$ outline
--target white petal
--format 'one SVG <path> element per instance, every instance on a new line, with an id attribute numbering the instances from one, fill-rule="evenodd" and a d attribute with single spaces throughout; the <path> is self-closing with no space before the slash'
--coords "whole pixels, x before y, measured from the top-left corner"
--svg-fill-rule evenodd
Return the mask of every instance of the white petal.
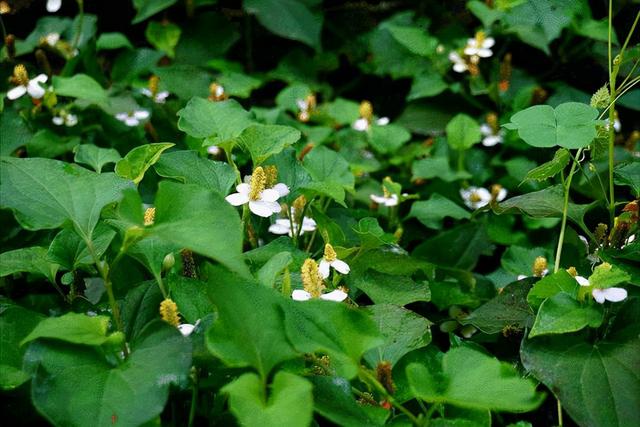
<path id="1" fill-rule="evenodd" d="M 451 62 L 455 62 L 457 63 L 462 62 L 462 58 L 461 57 L 457 52 L 453 51 L 451 51 L 448 56 L 448 57 Z"/>
<path id="2" fill-rule="evenodd" d="M 619 302 L 627 298 L 627 293 L 626 289 L 622 288 L 613 287 L 611 288 L 603 289 L 602 292 L 606 300 L 613 302 Z"/>
<path id="3" fill-rule="evenodd" d="M 116 119 L 124 122 L 129 117 L 128 113 L 122 112 L 120 113 L 115 114 L 115 117 Z"/>
<path id="4" fill-rule="evenodd" d="M 366 131 L 369 127 L 369 123 L 367 119 L 363 118 L 359 118 L 354 122 L 352 126 L 354 130 L 361 131 Z"/>
<path id="5" fill-rule="evenodd" d="M 291 226 L 286 226 L 282 224 L 281 224 L 276 223 L 269 226 L 268 231 L 274 234 L 282 235 L 287 234 L 289 234 L 291 230 Z"/>
<path id="6" fill-rule="evenodd" d="M 263 201 L 259 200 L 260 201 L 249 201 L 249 207 L 252 212 L 257 215 L 263 217 L 268 217 L 280 211 L 280 205 L 276 202 Z"/>
<path id="7" fill-rule="evenodd" d="M 306 291 L 302 290 L 294 290 L 292 293 L 292 299 L 296 301 L 307 301 L 307 300 L 311 299 L 311 294 Z"/>
<path id="8" fill-rule="evenodd" d="M 53 13 L 58 11 L 61 7 L 61 0 L 48 0 L 47 3 L 46 8 L 48 12 Z"/>
<path id="9" fill-rule="evenodd" d="M 392 207 L 398 205 L 399 202 L 398 197 L 396 194 L 392 194 L 391 197 L 387 198 L 387 199 L 384 204 L 388 207 Z"/>
<path id="10" fill-rule="evenodd" d="M 179 331 L 181 332 L 184 337 L 188 336 L 192 333 L 195 328 L 195 325 L 189 324 L 182 324 L 178 326 Z"/>
<path id="11" fill-rule="evenodd" d="M 242 183 L 236 186 L 236 191 L 239 193 L 248 195 L 251 191 L 251 188 L 249 184 L 245 183 Z"/>
<path id="12" fill-rule="evenodd" d="M 370 199 L 376 203 L 380 204 L 384 204 L 385 203 L 387 199 L 386 197 L 372 194 L 371 196 L 370 194 Z"/>
<path id="13" fill-rule="evenodd" d="M 212 146 L 207 147 L 207 150 L 208 154 L 214 155 L 218 155 L 220 152 L 221 151 L 219 147 L 215 145 L 210 145 Z"/>
<path id="14" fill-rule="evenodd" d="M 284 197 L 289 194 L 290 191 L 287 185 L 283 183 L 277 183 L 272 189 L 278 192 L 279 196 L 280 197 Z"/>
<path id="15" fill-rule="evenodd" d="M 330 272 L 330 263 L 328 262 L 323 258 L 320 262 L 319 265 L 319 272 L 322 278 L 326 279 L 329 276 Z"/>
<path id="16" fill-rule="evenodd" d="M 139 120 L 137 118 L 129 116 L 128 115 L 124 121 L 124 123 L 128 126 L 136 126 L 139 124 Z"/>
<path id="17" fill-rule="evenodd" d="M 337 289 L 333 291 L 325 294 L 323 294 L 319 297 L 324 300 L 332 301 L 336 302 L 340 302 L 346 299 L 349 296 L 344 291 Z"/>
<path id="18" fill-rule="evenodd" d="M 483 48 L 491 48 L 495 43 L 495 39 L 491 37 L 486 37 L 482 45 Z"/>
<path id="19" fill-rule="evenodd" d="M 65 117 L 65 124 L 67 127 L 71 127 L 75 126 L 78 122 L 78 118 L 77 115 L 73 114 L 67 114 Z"/>
<path id="20" fill-rule="evenodd" d="M 337 259 L 332 262 L 331 261 L 331 266 L 336 270 L 342 274 L 347 274 L 350 272 L 350 268 L 348 264 L 341 260 Z"/>
<path id="21" fill-rule="evenodd" d="M 482 141 L 482 145 L 486 147 L 491 147 L 496 145 L 502 142 L 502 137 L 498 135 L 490 135 L 485 137 Z"/>
<path id="22" fill-rule="evenodd" d="M 601 289 L 596 289 L 593 289 L 592 294 L 596 302 L 602 304 L 604 303 L 606 298 L 603 290 Z"/>
<path id="23" fill-rule="evenodd" d="M 382 126 L 388 125 L 390 123 L 390 119 L 387 117 L 380 117 L 376 122 L 377 125 Z"/>
<path id="24" fill-rule="evenodd" d="M 299 99 L 297 99 L 296 102 L 297 107 L 301 110 L 305 111 L 308 110 L 308 104 L 305 100 Z"/>
<path id="25" fill-rule="evenodd" d="M 56 116 L 52 118 L 53 125 L 54 124 L 59 126 L 62 125 L 64 123 L 64 119 L 62 117 Z"/>
<path id="26" fill-rule="evenodd" d="M 49 33 L 49 34 L 45 36 L 46 43 L 50 46 L 53 47 L 57 44 L 60 39 L 60 34 L 58 33 Z"/>
<path id="27" fill-rule="evenodd" d="M 467 71 L 468 67 L 466 64 L 462 63 L 455 63 L 453 67 L 453 70 L 456 72 L 461 73 Z"/>
<path id="28" fill-rule="evenodd" d="M 259 197 L 260 201 L 270 202 L 274 202 L 278 200 L 280 196 L 279 192 L 277 190 L 273 189 L 266 189 L 261 192 Z"/>
<path id="29" fill-rule="evenodd" d="M 234 206 L 239 206 L 245 204 L 249 202 L 249 198 L 248 194 L 246 194 L 238 192 L 239 193 L 234 193 L 229 195 L 225 197 L 225 200 L 229 203 Z"/>
<path id="30" fill-rule="evenodd" d="M 580 286 L 590 286 L 589 280 L 582 276 L 575 276 L 575 280 L 577 281 Z"/>
<path id="31" fill-rule="evenodd" d="M 501 188 L 498 193 L 495 200 L 499 202 L 505 199 L 508 193 L 508 192 L 505 188 Z"/>
<path id="32" fill-rule="evenodd" d="M 139 120 L 143 120 L 147 119 L 150 115 L 149 111 L 143 110 L 138 110 L 133 113 L 133 115 L 134 117 Z"/>
<path id="33" fill-rule="evenodd" d="M 19 98 L 24 95 L 27 91 L 27 90 L 26 86 L 21 85 L 13 88 L 7 92 L 7 95 L 8 99 L 13 100 Z"/>
<path id="34" fill-rule="evenodd" d="M 140 90 L 142 94 L 148 97 L 152 97 L 152 91 L 147 88 L 143 88 Z"/>
<path id="35" fill-rule="evenodd" d="M 315 230 L 317 225 L 315 220 L 312 219 L 307 217 L 304 217 L 302 227 L 302 232 L 309 231 L 313 231 Z"/>
<path id="36" fill-rule="evenodd" d="M 46 74 L 40 74 L 32 79 L 30 80 L 33 82 L 42 83 L 46 83 L 48 79 L 48 78 Z"/>
<path id="37" fill-rule="evenodd" d="M 476 55 L 477 55 L 479 51 L 476 47 L 470 46 L 471 47 L 466 47 L 464 50 L 464 54 L 471 56 Z"/>
<path id="38" fill-rule="evenodd" d="M 157 92 L 155 99 L 156 102 L 159 103 L 164 103 L 167 98 L 169 97 L 170 93 L 167 91 L 162 91 L 158 93 Z"/>
<path id="39" fill-rule="evenodd" d="M 33 79 L 28 83 L 27 90 L 28 94 L 33 98 L 35 99 L 39 99 L 43 97 L 45 93 L 45 89 L 39 85 L 38 81 L 35 80 L 37 79 Z"/>
<path id="40" fill-rule="evenodd" d="M 525 279 L 529 276 L 524 275 L 520 274 L 522 275 L 518 275 L 517 278 L 518 281 L 521 280 Z"/>
<path id="41" fill-rule="evenodd" d="M 486 58 L 491 57 L 493 53 L 492 52 L 490 49 L 484 49 L 484 48 L 478 50 L 477 55 L 482 58 Z"/>
<path id="42" fill-rule="evenodd" d="M 217 97 L 221 97 L 223 95 L 225 91 L 223 86 L 219 85 L 218 85 L 215 90 L 215 94 Z"/>
<path id="43" fill-rule="evenodd" d="M 489 125 L 485 123 L 483 123 L 480 127 L 480 131 L 482 135 L 486 136 L 493 135 L 493 128 Z"/>

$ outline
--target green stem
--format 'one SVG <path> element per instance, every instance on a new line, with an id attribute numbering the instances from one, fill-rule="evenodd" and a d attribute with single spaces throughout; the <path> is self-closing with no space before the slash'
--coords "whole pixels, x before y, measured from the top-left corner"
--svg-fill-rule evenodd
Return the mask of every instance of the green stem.
<path id="1" fill-rule="evenodd" d="M 236 182 L 238 185 L 242 183 L 242 180 L 240 172 L 238 168 L 233 159 L 231 150 L 224 149 L 225 154 L 227 161 L 232 167 L 233 168 L 236 175 Z"/>
<path id="2" fill-rule="evenodd" d="M 420 420 L 401 404 L 396 400 L 392 396 L 377 379 L 376 377 L 372 375 L 369 371 L 362 367 L 361 367 L 360 371 L 360 375 L 371 385 L 393 406 L 401 412 L 408 417 L 415 426 L 421 426 Z"/>
<path id="3" fill-rule="evenodd" d="M 563 427 L 563 419 L 562 408 L 561 403 L 559 399 L 557 399 L 557 403 L 558 421 L 558 427 Z"/>
<path id="4" fill-rule="evenodd" d="M 71 52 L 74 52 L 79 42 L 82 31 L 84 16 L 84 0 L 78 0 L 79 10 L 79 22 L 77 31 L 74 37 L 74 39 L 72 43 Z"/>
<path id="5" fill-rule="evenodd" d="M 574 173 L 583 149 L 582 148 L 577 151 L 568 176 L 565 183 L 564 179 L 563 181 L 564 199 L 563 210 L 560 234 L 555 256 L 554 265 L 554 273 L 559 271 L 562 252 L 568 213 L 568 207 L 571 184 Z"/>
<path id="6" fill-rule="evenodd" d="M 198 389 L 198 377 L 197 372 L 194 367 L 191 376 L 192 380 L 192 395 L 189 416 L 188 423 L 188 427 L 192 427 L 195 418 L 197 405 Z"/>

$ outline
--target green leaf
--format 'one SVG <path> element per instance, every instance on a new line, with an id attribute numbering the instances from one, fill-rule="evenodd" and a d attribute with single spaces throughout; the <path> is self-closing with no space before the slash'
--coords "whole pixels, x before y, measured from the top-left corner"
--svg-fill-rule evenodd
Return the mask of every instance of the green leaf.
<path id="1" fill-rule="evenodd" d="M 142 283 L 131 289 L 127 293 L 122 303 L 122 309 L 121 314 L 124 326 L 124 332 L 128 338 L 128 342 L 135 340 L 143 331 L 146 326 L 151 322 L 158 319 L 160 304 L 164 298 L 160 291 L 159 287 L 155 281 L 151 280 Z M 183 306 L 179 306 L 181 310 Z"/>
<path id="2" fill-rule="evenodd" d="M 0 349 L 0 389 L 3 390 L 11 390 L 16 388 L 31 378 L 26 372 L 22 371 L 23 359 L 25 348 L 20 346 L 20 342 L 25 338 L 42 319 L 41 315 L 13 304 L 5 300 L 0 303 Z M 4 266 L 4 260 L 0 262 L 0 266 Z"/>
<path id="3" fill-rule="evenodd" d="M 117 175 L 123 178 L 132 180 L 135 184 L 139 184 L 144 177 L 145 172 L 153 165 L 157 162 L 164 151 L 176 145 L 172 143 L 154 143 L 140 146 L 135 148 L 130 151 L 120 160 L 116 164 L 115 171 Z"/>
<path id="4" fill-rule="evenodd" d="M 453 171 L 449 164 L 449 160 L 445 157 L 437 157 L 433 158 L 426 158 L 415 161 L 412 164 L 412 179 L 427 179 L 438 178 L 449 183 L 457 180 L 471 178 L 471 176 L 468 172 L 460 171 Z"/>
<path id="5" fill-rule="evenodd" d="M 294 0 L 244 0 L 243 7 L 248 13 L 256 15 L 258 21 L 273 33 L 285 38 L 300 41 L 319 50 L 320 46 L 320 36 L 323 18 L 322 15 L 312 13 L 305 2 Z"/>
<path id="6" fill-rule="evenodd" d="M 524 367 L 556 394 L 564 409 L 578 425 L 589 426 L 634 427 L 640 417 L 640 379 L 637 374 L 640 363 L 640 301 L 635 297 L 624 303 L 605 337 L 594 341 L 587 332 L 558 336 L 546 336 L 523 341 L 520 354 Z"/>
<path id="7" fill-rule="evenodd" d="M 467 347 L 457 347 L 449 350 L 441 359 L 427 360 L 422 363 L 411 363 L 406 367 L 407 376 L 412 389 L 417 397 L 431 403 L 444 403 L 465 408 L 480 409 L 510 412 L 521 412 L 535 410 L 544 399 L 544 395 L 536 392 L 534 382 L 528 379 L 523 379 L 511 364 L 501 362 L 492 357 Z"/>
<path id="8" fill-rule="evenodd" d="M 177 2 L 177 0 L 133 0 L 133 5 L 137 12 L 137 13 L 132 22 L 132 24 L 136 24 L 143 21 L 148 18 L 161 11 L 168 8 Z"/>
<path id="9" fill-rule="evenodd" d="M 133 46 L 125 35 L 121 33 L 117 32 L 113 32 L 109 33 L 101 33 L 96 42 L 96 50 L 113 50 L 122 48 L 133 49 Z"/>
<path id="10" fill-rule="evenodd" d="M 243 98 L 248 98 L 253 90 L 261 86 L 263 82 L 262 80 L 246 74 L 228 71 L 225 72 L 217 78 L 217 82 L 225 88 L 225 92 L 232 96 Z"/>
<path id="11" fill-rule="evenodd" d="M 74 147 L 74 162 L 84 164 L 91 166 L 96 172 L 100 173 L 105 165 L 111 163 L 117 163 L 121 158 L 121 157 L 118 151 L 112 148 L 104 148 L 98 147 L 92 144 L 82 144 Z"/>
<path id="12" fill-rule="evenodd" d="M 596 288 L 606 288 L 630 281 L 631 280 L 631 276 L 621 269 L 608 263 L 604 263 L 597 266 L 589 277 L 589 284 Z"/>
<path id="13" fill-rule="evenodd" d="M 271 156 L 279 153 L 288 146 L 292 145 L 300 139 L 301 135 L 300 131 L 288 126 L 256 124 L 244 129 L 238 138 L 238 143 L 250 153 L 254 167 L 260 164 L 266 160 Z"/>
<path id="14" fill-rule="evenodd" d="M 448 143 L 451 148 L 457 150 L 464 150 L 469 148 L 481 140 L 482 134 L 481 136 L 480 127 L 475 120 L 467 115 L 461 113 L 455 116 L 446 126 L 447 140 Z"/>
<path id="15" fill-rule="evenodd" d="M 555 153 L 553 159 L 529 171 L 523 180 L 536 180 L 541 181 L 552 177 L 563 170 L 568 165 L 570 158 L 570 154 L 568 150 L 560 147 Z"/>
<path id="16" fill-rule="evenodd" d="M 633 161 L 633 162 L 616 165 L 614 169 L 614 180 L 615 184 L 629 186 L 637 197 L 640 197 L 640 161 Z"/>
<path id="17" fill-rule="evenodd" d="M 27 144 L 32 138 L 33 132 L 27 124 L 26 120 L 13 109 L 4 109 L 4 111 L 0 108 L 1 113 L 0 116 L 0 156 L 9 156 L 18 148 Z"/>
<path id="18" fill-rule="evenodd" d="M 537 147 L 551 147 L 558 146 L 570 149 L 583 148 L 590 144 L 596 136 L 596 129 L 598 110 L 586 104 L 575 102 L 566 102 L 554 108 L 547 105 L 539 105 L 530 107 L 511 116 L 511 123 L 504 125 L 507 129 L 518 130 L 518 134 L 527 144 Z"/>
<path id="19" fill-rule="evenodd" d="M 290 265 L 293 260 L 292 255 L 288 252 L 280 252 L 264 264 L 257 273 L 257 278 L 260 283 L 265 286 L 274 288 L 277 277 Z"/>
<path id="20" fill-rule="evenodd" d="M 596 328 L 601 325 L 603 318 L 602 308 L 591 305 L 587 305 L 581 304 L 573 298 L 565 293 L 559 293 L 554 296 L 547 299 L 541 304 L 532 329 L 529 334 L 529 338 L 543 335 L 554 334 L 561 334 L 578 331 L 586 327 Z"/>
<path id="21" fill-rule="evenodd" d="M 394 153 L 407 142 L 411 139 L 411 134 L 404 128 L 400 126 L 392 124 L 381 126 L 374 124 L 371 128 L 369 135 L 369 142 L 376 151 L 380 153 Z"/>
<path id="22" fill-rule="evenodd" d="M 429 287 L 426 281 L 417 282 L 407 276 L 388 274 L 372 271 L 367 271 L 366 273 L 358 275 L 353 280 L 354 285 L 369 296 L 373 302 L 377 304 L 388 303 L 403 306 L 413 302 L 419 301 L 430 302 L 430 292 Z M 364 255 L 365 263 L 367 260 L 366 255 Z"/>
<path id="23" fill-rule="evenodd" d="M 535 284 L 527 296 L 527 301 L 534 307 L 539 307 L 545 300 L 554 296 L 560 293 L 566 294 L 575 299 L 578 293 L 579 285 L 575 279 L 567 272 L 561 269 L 557 272 L 543 278 L 537 282 Z"/>
<path id="24" fill-rule="evenodd" d="M 304 184 L 301 188 L 308 189 L 330 197 L 340 204 L 344 205 L 344 190 L 353 190 L 355 179 L 349 168 L 349 164 L 340 154 L 325 147 L 321 146 L 314 149 L 305 156 L 303 163 L 304 167 L 311 177 L 314 182 Z"/>
<path id="25" fill-rule="evenodd" d="M 498 20 L 503 16 L 504 12 L 496 8 L 491 8 L 486 4 L 478 0 L 474 0 L 467 2 L 467 7 L 482 23 L 485 28 L 490 28 L 493 23 Z"/>
<path id="26" fill-rule="evenodd" d="M 111 320 L 106 316 L 95 316 L 91 317 L 84 314 L 70 312 L 62 316 L 45 318 L 34 328 L 28 336 L 23 339 L 20 345 L 27 343 L 34 340 L 44 338 L 64 341 L 70 343 L 94 346 L 101 345 L 112 338 L 106 334 Z"/>
<path id="27" fill-rule="evenodd" d="M 187 248 L 218 261 L 233 271 L 245 276 L 249 274 L 242 258 L 242 229 L 239 216 L 234 208 L 219 194 L 195 185 L 181 184 L 165 181 L 159 183 L 159 187 L 156 197 L 156 210 L 155 223 L 150 229 L 152 234 L 180 247 Z"/>
<path id="28" fill-rule="evenodd" d="M 547 259 L 552 259 L 553 255 L 551 251 L 547 249 L 535 247 L 531 248 L 513 245 L 508 247 L 501 257 L 501 266 L 507 271 L 513 274 L 514 281 L 519 275 L 531 276 L 533 272 L 533 265 L 537 257 L 543 257 Z"/>
<path id="29" fill-rule="evenodd" d="M 383 345 L 367 352 L 364 357 L 371 367 L 376 367 L 381 361 L 387 361 L 394 365 L 407 353 L 413 350 L 427 346 L 431 341 L 430 321 L 404 308 L 390 304 L 377 304 L 364 308 L 365 311 L 371 313 L 372 317 L 382 334 L 385 341 Z"/>
<path id="30" fill-rule="evenodd" d="M 100 105 L 104 105 L 108 102 L 107 93 L 97 81 L 85 74 L 75 74 L 74 76 L 70 77 L 53 76 L 53 85 L 56 95 L 72 97 L 91 102 Z"/>
<path id="31" fill-rule="evenodd" d="M 37 157 L 54 158 L 59 157 L 75 149 L 81 142 L 80 138 L 75 136 L 61 136 L 48 129 L 40 129 L 26 145 L 28 157 Z"/>
<path id="32" fill-rule="evenodd" d="M 47 278 L 51 283 L 55 283 L 55 277 L 59 266 L 47 257 L 47 249 L 42 247 L 28 247 L 0 253 L 0 277 L 4 277 L 10 275 L 21 272 L 26 272 L 38 274 Z"/>
<path id="33" fill-rule="evenodd" d="M 429 199 L 425 201 L 418 201 L 413 203 L 410 210 L 409 217 L 417 218 L 420 222 L 428 228 L 438 229 L 442 229 L 442 220 L 446 217 L 450 217 L 456 219 L 469 219 L 471 216 L 470 212 L 447 198 L 437 193 L 433 193 Z"/>
<path id="34" fill-rule="evenodd" d="M 168 66 L 157 66 L 151 71 L 158 76 L 164 89 L 175 95 L 179 98 L 185 101 L 209 92 L 208 88 L 212 80 L 210 74 L 202 69 L 192 65 L 175 63 Z"/>
<path id="35" fill-rule="evenodd" d="M 169 58 L 172 58 L 176 55 L 174 50 L 180 38 L 181 30 L 179 26 L 171 23 L 164 23 L 153 21 L 149 22 L 145 31 L 145 35 L 150 44 L 156 48 L 166 53 Z"/>
<path id="36" fill-rule="evenodd" d="M 26 363 L 34 374 L 32 385 L 32 398 L 34 406 L 52 425 L 91 425 L 99 427 L 110 427 L 115 423 L 123 425 L 142 425 L 160 415 L 167 400 L 170 386 L 186 382 L 191 364 L 191 344 L 175 329 L 159 321 L 148 325 L 144 332 L 131 344 L 131 354 L 121 363 L 115 366 L 112 361 L 118 356 L 111 356 L 110 360 L 92 348 L 57 342 L 37 343 L 30 346 L 25 357 Z"/>
<path id="37" fill-rule="evenodd" d="M 426 29 L 412 27 L 387 24 L 382 27 L 388 30 L 396 41 L 413 53 L 422 56 L 429 56 L 435 53 L 436 46 L 438 45 L 438 40 L 427 35 Z"/>
<path id="38" fill-rule="evenodd" d="M 77 231 L 85 240 L 89 240 L 98 221 L 103 207 L 122 198 L 122 190 L 130 186 L 128 182 L 111 173 L 98 174 L 77 166 L 54 160 L 33 158 L 27 159 L 5 158 L 1 162 L 0 197 L 3 207 L 13 209 L 17 220 L 26 229 L 33 230 L 59 228 L 65 221 L 71 221 Z"/>
<path id="39" fill-rule="evenodd" d="M 439 74 L 433 73 L 423 74 L 415 76 L 408 96 L 407 97 L 407 101 L 411 101 L 417 99 L 435 96 L 441 93 L 449 87 Z"/>
<path id="40" fill-rule="evenodd" d="M 65 228 L 60 231 L 51 242 L 47 255 L 50 260 L 58 264 L 65 269 L 70 271 L 74 270 L 83 265 L 92 265 L 95 261 L 88 248 L 86 243 L 74 230 Z M 112 228 L 101 222 L 96 228 L 92 236 L 92 244 L 95 255 L 99 258 L 104 254 L 114 237 L 116 233 Z"/>
<path id="41" fill-rule="evenodd" d="M 201 157 L 194 151 L 172 151 L 162 155 L 159 160 L 154 166 L 156 173 L 161 176 L 166 178 L 170 178 L 185 184 L 195 184 L 207 189 L 215 191 L 222 195 L 227 195 L 230 189 L 234 185 L 236 178 L 235 173 L 230 165 L 224 162 L 214 161 Z"/>
<path id="42" fill-rule="evenodd" d="M 312 421 L 313 407 L 312 385 L 308 380 L 288 372 L 280 371 L 274 377 L 270 390 L 269 396 L 265 396 L 265 388 L 260 378 L 255 373 L 246 373 L 223 387 L 222 391 L 229 395 L 230 409 L 242 426 L 253 427 L 293 427 L 309 425 Z"/>
<path id="43" fill-rule="evenodd" d="M 216 141 L 224 142 L 236 137 L 246 128 L 252 124 L 251 116 L 236 100 L 229 100 L 218 102 L 212 102 L 205 99 L 196 97 L 190 100 L 184 108 L 178 112 L 178 128 L 193 137 L 197 138 L 216 137 Z"/>

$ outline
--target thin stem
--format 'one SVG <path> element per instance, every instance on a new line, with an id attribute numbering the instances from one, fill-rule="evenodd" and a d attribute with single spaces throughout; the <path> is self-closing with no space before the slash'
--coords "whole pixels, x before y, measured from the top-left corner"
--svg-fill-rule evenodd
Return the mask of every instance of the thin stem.
<path id="1" fill-rule="evenodd" d="M 559 271 L 562 252 L 567 220 L 568 212 L 569 195 L 571 186 L 572 179 L 583 149 L 581 147 L 577 152 L 566 181 L 563 180 L 564 199 L 563 210 L 560 234 L 554 262 L 554 273 Z"/>
<path id="2" fill-rule="evenodd" d="M 236 182 L 238 185 L 242 183 L 242 180 L 240 172 L 238 168 L 233 159 L 231 150 L 227 150 L 226 147 L 224 150 L 227 161 L 232 167 L 233 168 L 236 175 Z"/>
<path id="3" fill-rule="evenodd" d="M 78 0 L 79 10 L 79 21 L 78 28 L 73 40 L 71 52 L 74 52 L 79 42 L 82 31 L 84 16 L 84 0 Z"/>
<path id="4" fill-rule="evenodd" d="M 408 417 L 415 426 L 420 426 L 421 424 L 420 420 L 401 404 L 393 398 L 377 379 L 369 371 L 364 368 L 361 368 L 360 371 L 361 376 L 365 378 L 369 384 L 373 386 L 380 394 L 384 396 L 387 401 L 393 406 L 401 412 Z"/>
<path id="5" fill-rule="evenodd" d="M 197 405 L 198 389 L 198 378 L 197 371 L 194 367 L 191 375 L 192 381 L 192 393 L 190 409 L 188 423 L 188 427 L 192 427 L 195 418 Z"/>
<path id="6" fill-rule="evenodd" d="M 557 399 L 557 403 L 558 421 L 558 427 L 563 427 L 563 419 L 562 408 L 561 403 L 559 399 Z"/>
<path id="7" fill-rule="evenodd" d="M 609 189 L 609 208 L 610 224 L 613 224 L 615 212 L 615 202 L 613 177 L 614 157 L 614 131 L 613 127 L 615 119 L 615 113 L 616 75 L 619 64 L 613 67 L 612 52 L 612 22 L 613 18 L 612 7 L 613 0 L 609 0 L 608 33 L 608 65 L 609 77 L 610 95 L 608 137 L 608 167 Z M 623 51 L 626 46 L 625 44 Z"/>

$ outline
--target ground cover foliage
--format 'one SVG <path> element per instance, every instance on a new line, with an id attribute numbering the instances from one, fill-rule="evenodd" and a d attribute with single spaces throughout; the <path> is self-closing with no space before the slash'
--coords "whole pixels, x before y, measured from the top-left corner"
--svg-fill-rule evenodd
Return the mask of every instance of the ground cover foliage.
<path id="1" fill-rule="evenodd" d="M 312 0 L 139 0 L 115 2 L 37 0 L 0 2 L 4 42 L 0 55 L 0 213 L 2 224 L 0 263 L 0 406 L 7 425 L 105 426 L 180 425 L 307 426 L 529 426 L 533 425 L 636 426 L 640 420 L 640 244 L 637 239 L 640 186 L 640 90 L 637 1 L 542 0 L 349 2 Z"/>

